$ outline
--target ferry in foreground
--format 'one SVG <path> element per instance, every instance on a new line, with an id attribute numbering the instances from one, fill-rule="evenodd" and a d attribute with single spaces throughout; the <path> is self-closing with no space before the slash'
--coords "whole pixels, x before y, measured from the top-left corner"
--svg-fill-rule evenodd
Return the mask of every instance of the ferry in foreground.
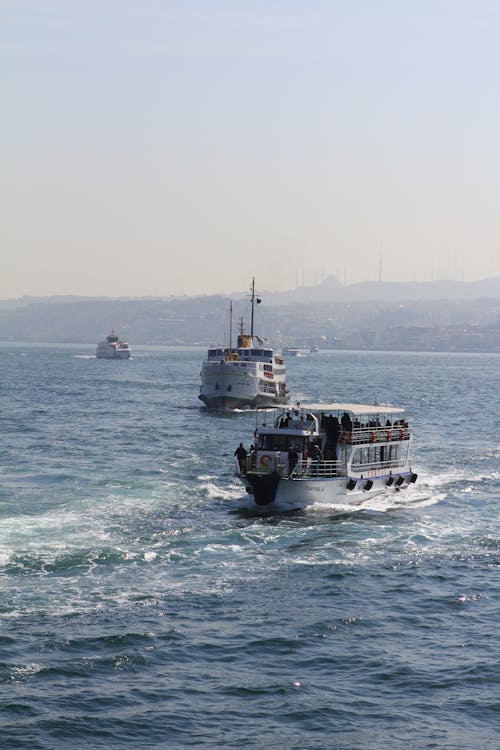
<path id="1" fill-rule="evenodd" d="M 131 350 L 129 344 L 125 341 L 120 340 L 118 336 L 113 329 L 110 334 L 106 338 L 106 340 L 101 342 L 97 345 L 96 354 L 96 358 L 117 359 L 128 359 L 131 355 Z"/>
<path id="2" fill-rule="evenodd" d="M 303 507 L 310 504 L 321 503 L 359 504 L 371 493 L 401 490 L 416 481 L 418 475 L 412 471 L 411 458 L 412 433 L 403 408 L 387 405 L 371 405 L 340 403 L 316 404 L 278 411 L 272 426 L 261 424 L 254 433 L 255 443 L 245 458 L 238 461 L 236 473 L 258 506 Z"/>
<path id="3" fill-rule="evenodd" d="M 244 333 L 242 320 L 236 346 L 232 347 L 232 303 L 230 307 L 230 339 L 228 347 L 210 348 L 202 365 L 201 376 L 200 399 L 207 408 L 218 411 L 279 406 L 289 402 L 289 393 L 286 381 L 286 368 L 283 358 L 264 341 L 254 334 L 254 315 L 255 295 L 254 280 L 252 280 L 251 293 L 251 328 L 249 334 Z"/>

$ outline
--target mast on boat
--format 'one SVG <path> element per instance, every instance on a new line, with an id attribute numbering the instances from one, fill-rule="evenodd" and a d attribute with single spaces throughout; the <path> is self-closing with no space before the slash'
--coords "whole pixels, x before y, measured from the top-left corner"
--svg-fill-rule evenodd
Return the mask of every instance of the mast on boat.
<path id="1" fill-rule="evenodd" d="M 252 341 L 253 343 L 254 329 L 254 310 L 255 290 L 254 277 L 252 278 L 251 293 L 251 335 Z"/>

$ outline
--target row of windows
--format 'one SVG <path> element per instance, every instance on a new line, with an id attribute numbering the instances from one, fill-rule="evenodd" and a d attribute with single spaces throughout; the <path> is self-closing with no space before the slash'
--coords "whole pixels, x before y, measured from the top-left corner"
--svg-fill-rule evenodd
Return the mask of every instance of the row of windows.
<path id="1" fill-rule="evenodd" d="M 403 445 L 396 444 L 392 445 L 377 444 L 372 447 L 366 447 L 357 449 L 354 454 L 353 458 L 352 465 L 361 465 L 377 463 L 394 462 L 399 462 L 400 458 L 404 458 L 403 450 L 407 452 L 408 449 L 407 444 Z"/>
<path id="2" fill-rule="evenodd" d="M 237 353 L 240 358 L 246 358 L 250 357 L 271 359 L 273 356 L 273 350 L 259 349 L 252 349 L 240 348 L 232 351 L 232 354 Z M 230 349 L 215 348 L 217 349 L 208 349 L 208 359 L 217 358 L 230 357 Z"/>
<path id="3" fill-rule="evenodd" d="M 233 367 L 238 367 L 242 368 L 247 371 L 255 372 L 257 368 L 257 363 L 253 362 L 245 361 L 236 361 L 232 362 Z M 220 359 L 214 359 L 213 361 L 209 362 L 209 366 L 214 367 L 220 363 Z"/>

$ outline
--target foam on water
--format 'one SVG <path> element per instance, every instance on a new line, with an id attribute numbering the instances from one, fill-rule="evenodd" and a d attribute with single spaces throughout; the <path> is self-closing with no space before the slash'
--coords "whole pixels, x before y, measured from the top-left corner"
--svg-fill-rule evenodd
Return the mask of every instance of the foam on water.
<path id="1" fill-rule="evenodd" d="M 340 389 L 339 373 L 350 372 L 340 400 L 389 401 L 408 405 L 416 430 L 414 470 L 419 474 L 417 484 L 397 494 L 362 494 L 359 505 L 336 504 L 266 511 L 257 507 L 234 476 L 234 448 L 252 441 L 256 413 L 212 415 L 196 403 L 202 350 L 142 350 L 134 362 L 103 363 L 70 348 L 30 350 L 25 358 L 0 350 L 7 398 L 0 395 L 3 446 L 0 456 L 0 573 L 2 577 L 0 679 L 9 689 L 0 705 L 4 746 L 46 750 L 97 748 L 238 747 L 299 750 L 428 748 L 496 750 L 499 678 L 496 664 L 499 585 L 495 572 L 498 566 L 499 448 L 491 444 L 492 424 L 480 412 L 492 393 L 488 376 L 499 359 L 447 357 L 333 352 L 288 363 L 294 400 L 332 401 L 331 377 Z M 448 440 L 459 392 L 461 417 Z"/>

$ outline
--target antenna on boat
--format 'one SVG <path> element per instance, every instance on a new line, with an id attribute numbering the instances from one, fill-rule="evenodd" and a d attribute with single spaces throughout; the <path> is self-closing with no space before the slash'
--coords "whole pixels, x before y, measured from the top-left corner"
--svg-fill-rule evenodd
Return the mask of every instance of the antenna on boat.
<path id="1" fill-rule="evenodd" d="M 251 336 L 253 339 L 254 331 L 254 310 L 255 292 L 254 277 L 252 278 L 251 295 Z"/>
<path id="2" fill-rule="evenodd" d="M 231 361 L 232 357 L 232 314 L 233 310 L 232 305 L 232 300 L 230 301 L 229 316 L 229 358 Z"/>

